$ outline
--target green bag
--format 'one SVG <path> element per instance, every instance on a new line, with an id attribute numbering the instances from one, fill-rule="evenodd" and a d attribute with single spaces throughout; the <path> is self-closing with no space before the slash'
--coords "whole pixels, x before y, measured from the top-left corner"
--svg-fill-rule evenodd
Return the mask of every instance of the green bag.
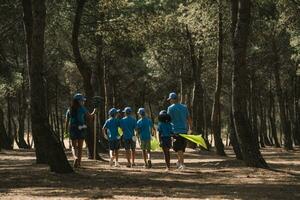
<path id="1" fill-rule="evenodd" d="M 194 135 L 182 134 L 178 134 L 181 136 L 192 142 L 197 144 L 198 146 L 202 146 L 203 148 L 208 149 L 205 141 L 201 134 L 199 135 Z"/>
<path id="2" fill-rule="evenodd" d="M 151 142 L 151 150 L 154 151 L 160 151 L 163 149 L 161 149 L 159 141 L 154 137 L 152 137 Z"/>

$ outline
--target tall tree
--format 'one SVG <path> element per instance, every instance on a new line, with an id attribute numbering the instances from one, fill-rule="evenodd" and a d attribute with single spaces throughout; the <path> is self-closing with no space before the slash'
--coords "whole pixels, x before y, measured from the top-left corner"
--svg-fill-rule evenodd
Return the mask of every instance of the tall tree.
<path id="1" fill-rule="evenodd" d="M 216 151 L 218 155 L 225 156 L 224 145 L 222 141 L 221 132 L 221 112 L 220 105 L 221 107 L 220 101 L 222 85 L 223 62 L 223 48 L 224 44 L 223 29 L 223 16 L 222 12 L 223 12 L 222 0 L 217 1 L 219 5 L 218 14 L 218 39 L 219 37 L 218 46 L 218 55 L 216 71 L 216 84 L 214 97 L 214 101 L 212 111 L 211 121 L 212 131 L 214 136 L 215 142 Z"/>
<path id="2" fill-rule="evenodd" d="M 232 90 L 233 94 L 232 99 L 232 105 L 233 115 L 235 128 L 245 164 L 252 167 L 268 168 L 268 166 L 261 154 L 258 148 L 255 144 L 251 130 L 251 126 L 250 121 L 247 114 L 247 97 L 249 81 L 249 72 L 246 61 L 248 38 L 250 29 L 251 11 L 251 0 L 239 0 L 238 3 L 239 3 L 237 20 L 234 37 L 233 44 L 234 63 L 234 67 L 232 79 Z"/>
<path id="3" fill-rule="evenodd" d="M 49 124 L 47 116 L 45 96 L 44 75 L 45 77 L 44 58 L 44 37 L 46 22 L 45 23 L 46 11 L 45 0 L 24 0 L 23 3 L 24 16 L 32 15 L 32 27 L 31 50 L 31 54 L 29 54 L 30 63 L 29 68 L 30 92 L 31 102 L 31 112 L 32 132 L 36 149 L 37 157 L 38 162 L 42 161 L 50 166 L 50 170 L 59 173 L 63 173 L 74 172 L 67 159 L 58 137 L 56 138 Z M 46 157 L 44 158 L 40 158 L 41 155 Z"/>
<path id="4" fill-rule="evenodd" d="M 84 90 L 87 100 L 86 104 L 89 110 L 90 108 L 90 111 L 93 107 L 93 98 L 94 94 L 93 87 L 93 83 L 97 82 L 91 79 L 96 79 L 97 75 L 96 70 L 92 71 L 92 70 L 84 60 L 82 56 L 80 51 L 78 39 L 80 30 L 80 24 L 86 0 L 76 0 L 76 7 L 72 33 L 72 47 L 76 65 L 83 79 L 83 84 Z M 88 148 L 89 158 L 93 158 L 94 156 L 94 152 L 96 152 L 96 158 L 100 159 L 97 146 L 96 147 L 96 151 L 94 151 L 94 147 L 93 126 L 91 123 L 88 123 L 88 133 L 86 137 L 86 143 Z"/>

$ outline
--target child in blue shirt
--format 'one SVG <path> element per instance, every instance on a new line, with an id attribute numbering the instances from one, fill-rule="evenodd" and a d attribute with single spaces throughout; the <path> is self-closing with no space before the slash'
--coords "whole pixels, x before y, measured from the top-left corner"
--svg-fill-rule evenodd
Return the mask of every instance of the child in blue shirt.
<path id="1" fill-rule="evenodd" d="M 146 168 L 150 168 L 152 167 L 151 158 L 151 133 L 152 129 L 155 131 L 151 120 L 147 117 L 146 116 L 145 109 L 143 108 L 139 108 L 138 113 L 140 117 L 140 118 L 137 122 L 137 131 L 140 138 L 141 143 L 141 147 L 144 160 L 145 164 L 144 167 Z"/>
<path id="2" fill-rule="evenodd" d="M 130 107 L 126 107 L 123 112 L 125 113 L 125 117 L 123 117 L 120 121 L 120 126 L 123 132 L 124 145 L 126 152 L 126 157 L 128 162 L 127 167 L 131 168 L 129 167 L 135 166 L 135 158 L 136 140 L 135 133 L 136 123 L 136 119 L 131 116 L 132 110 Z"/>
<path id="3" fill-rule="evenodd" d="M 169 171 L 170 169 L 170 151 L 169 151 L 172 146 L 172 142 L 171 137 L 173 134 L 172 130 L 172 126 L 170 122 L 171 121 L 171 117 L 167 114 L 167 111 L 163 110 L 161 111 L 160 112 L 158 118 L 159 121 L 158 126 L 159 138 L 160 142 L 160 146 L 162 147 L 164 154 L 166 165 L 166 170 Z"/>
<path id="4" fill-rule="evenodd" d="M 115 167 L 119 167 L 120 166 L 118 162 L 118 151 L 120 147 L 119 135 L 118 133 L 119 121 L 116 117 L 117 113 L 117 109 L 113 108 L 109 110 L 109 114 L 110 118 L 106 120 L 106 121 L 103 127 L 103 132 L 107 137 L 109 142 L 110 158 L 110 166 L 114 165 L 113 164 L 114 158 L 115 160 Z"/>

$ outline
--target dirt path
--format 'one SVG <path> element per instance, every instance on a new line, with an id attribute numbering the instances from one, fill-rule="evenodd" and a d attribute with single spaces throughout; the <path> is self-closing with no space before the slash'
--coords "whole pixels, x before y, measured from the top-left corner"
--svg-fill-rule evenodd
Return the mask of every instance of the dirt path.
<path id="1" fill-rule="evenodd" d="M 205 199 L 300 199 L 300 149 L 290 152 L 283 151 L 280 149 L 271 148 L 262 150 L 264 155 L 271 167 L 281 171 L 278 172 L 244 167 L 242 163 L 234 159 L 231 151 L 227 150 L 229 157 L 224 158 L 216 156 L 212 153 L 208 152 L 197 152 L 193 150 L 188 150 L 186 162 L 187 169 L 179 172 L 174 169 L 170 172 L 164 172 L 165 167 L 163 161 L 162 153 L 158 152 L 154 153 L 153 158 L 154 169 L 143 169 L 142 164 L 141 155 L 139 151 L 137 157 L 138 167 L 130 169 L 125 168 L 125 158 L 121 160 L 122 168 L 110 168 L 107 163 L 83 159 L 83 169 L 79 169 L 73 174 L 61 175 L 50 173 L 46 166 L 34 164 L 34 153 L 22 150 L 0 152 L 0 199 L 23 199 L 21 200 L 37 199 L 125 199 Z M 172 154 L 173 164 L 176 156 Z M 124 158 L 124 151 L 120 157 Z"/>

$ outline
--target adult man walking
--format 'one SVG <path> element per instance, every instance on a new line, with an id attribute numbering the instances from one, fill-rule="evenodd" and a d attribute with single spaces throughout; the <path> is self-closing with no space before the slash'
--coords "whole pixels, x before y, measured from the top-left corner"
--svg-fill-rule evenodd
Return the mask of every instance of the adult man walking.
<path id="1" fill-rule="evenodd" d="M 177 152 L 178 161 L 177 164 L 178 169 L 183 169 L 185 168 L 184 161 L 184 155 L 185 149 L 187 144 L 185 139 L 178 134 L 185 134 L 190 130 L 192 130 L 192 119 L 189 113 L 187 106 L 178 102 L 178 98 L 176 93 L 173 92 L 169 94 L 168 102 L 169 101 L 171 105 L 168 108 L 167 112 L 170 116 L 171 118 L 171 122 L 174 135 L 175 141 L 173 144 L 173 148 L 175 152 Z"/>

